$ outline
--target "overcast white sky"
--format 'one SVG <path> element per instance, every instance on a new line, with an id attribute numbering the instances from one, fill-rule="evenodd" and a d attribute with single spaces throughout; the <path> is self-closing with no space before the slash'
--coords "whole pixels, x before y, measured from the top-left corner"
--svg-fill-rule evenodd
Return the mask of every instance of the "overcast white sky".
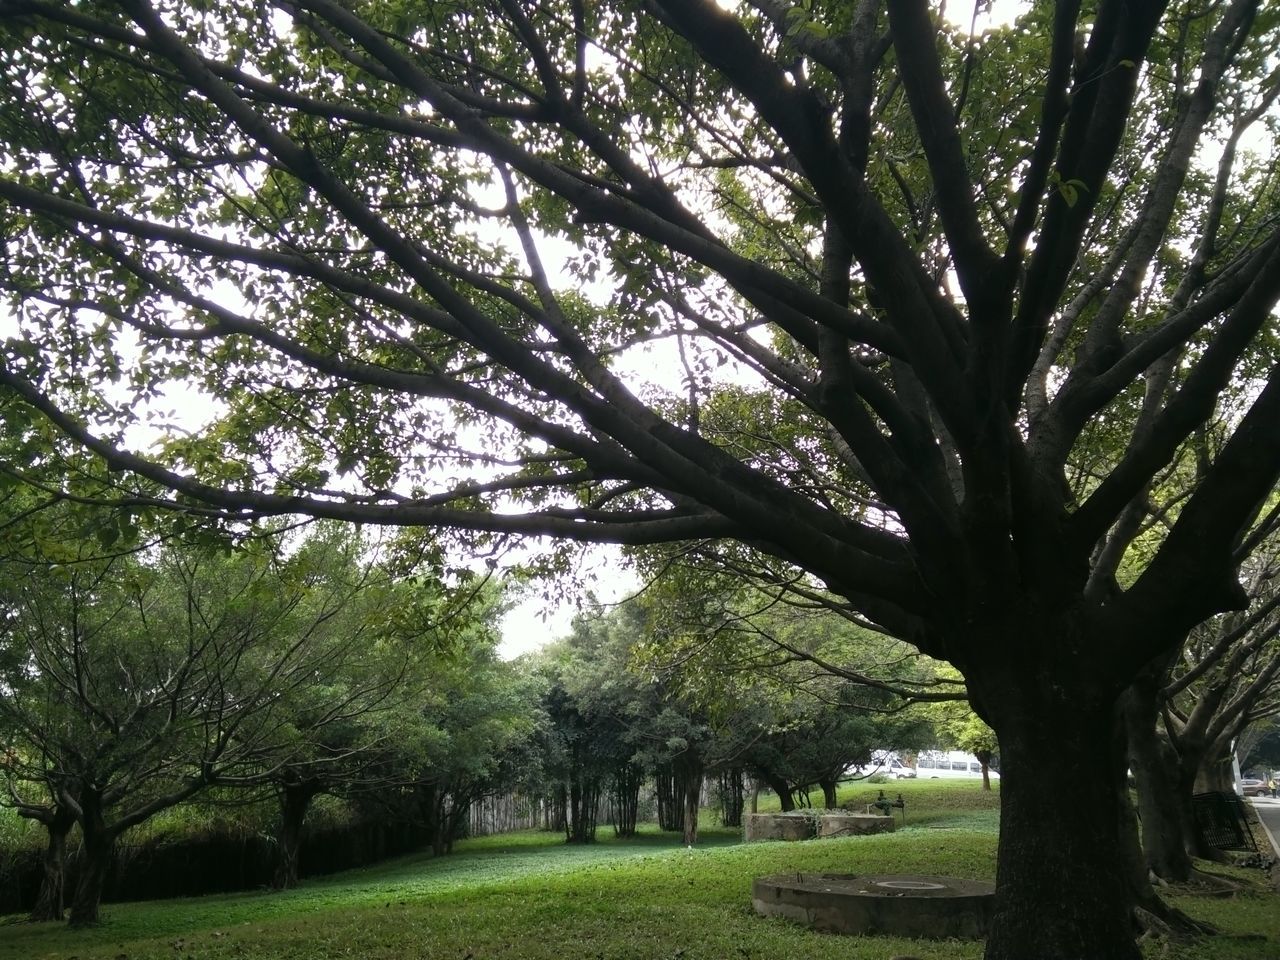
<path id="1" fill-rule="evenodd" d="M 532 585 L 526 599 L 519 603 L 504 619 L 502 625 L 502 641 L 497 651 L 503 659 L 511 659 L 567 635 L 573 618 L 592 595 L 601 604 L 611 604 L 623 600 L 639 588 L 639 579 L 623 565 L 620 549 L 613 546 L 592 545 L 584 547 L 576 569 L 578 585 L 570 590 L 569 595 L 544 599 L 539 585 Z"/>

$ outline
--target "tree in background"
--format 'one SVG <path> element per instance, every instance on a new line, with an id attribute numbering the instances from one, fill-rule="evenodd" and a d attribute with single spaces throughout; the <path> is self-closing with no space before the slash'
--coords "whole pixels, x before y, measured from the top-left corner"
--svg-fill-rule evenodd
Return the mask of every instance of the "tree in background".
<path id="1" fill-rule="evenodd" d="M 387 765 L 387 755 L 420 696 L 423 671 L 414 665 L 423 658 L 411 648 L 414 641 L 429 649 L 430 637 L 401 635 L 396 627 L 417 600 L 414 593 L 425 585 L 394 581 L 371 545 L 355 529 L 329 524 L 313 528 L 288 556 L 288 566 L 278 574 L 280 590 L 303 590 L 298 617 L 318 627 L 299 638 L 279 631 L 261 642 L 275 642 L 282 656 L 298 656 L 285 651 L 298 644 L 310 666 L 299 684 L 279 684 L 274 691 L 278 724 L 254 765 L 242 764 L 238 772 L 219 775 L 218 784 L 243 789 L 263 787 L 273 792 L 278 805 L 277 862 L 271 885 L 280 890 L 298 884 L 299 856 L 306 816 L 313 800 L 321 794 L 334 793 L 349 797 L 397 783 L 401 774 Z M 425 589 L 436 595 L 446 592 L 443 584 L 433 583 Z"/>
<path id="2" fill-rule="evenodd" d="M 598 609 L 575 618 L 571 633 L 551 651 L 562 694 L 572 700 L 582 722 L 589 728 L 592 762 L 609 807 L 616 835 L 629 836 L 635 835 L 642 787 L 654 771 L 646 751 L 654 734 L 648 726 L 661 708 L 660 691 L 633 670 L 631 650 L 644 628 L 643 611 L 633 604 L 624 604 L 607 613 Z M 665 827 L 672 827 L 671 804 L 667 796 L 661 819 Z"/>
<path id="3" fill-rule="evenodd" d="M 614 800 L 615 824 L 621 834 L 632 833 L 643 780 L 652 778 L 659 829 L 680 832 L 687 846 L 697 843 L 698 817 L 705 778 L 741 766 L 740 755 L 746 743 L 760 734 L 755 728 L 734 729 L 732 723 L 713 722 L 711 711 L 638 662 L 635 653 L 652 637 L 652 612 L 646 604 L 632 602 L 577 618 L 571 635 L 540 652 L 532 661 L 547 685 L 548 736 L 546 769 L 552 773 L 557 805 L 566 811 L 562 821 L 570 840 L 585 841 L 594 837 L 595 800 L 606 795 Z M 575 827 L 575 815 L 581 819 L 584 828 Z"/>
<path id="4" fill-rule="evenodd" d="M 4 570 L 7 592 L 0 601 L 4 633 L 15 630 L 22 606 L 16 584 L 48 581 L 51 570 L 63 565 L 108 564 L 112 557 L 126 555 L 135 549 L 136 531 L 131 517 L 71 504 L 16 482 L 10 474 L 0 470 L 0 569 Z M 0 756 L 0 774 L 4 779 L 6 795 L 0 801 L 45 828 L 46 839 L 39 893 L 28 918 L 35 922 L 61 920 L 65 912 L 67 839 L 76 823 L 75 809 L 59 796 L 54 784 L 39 779 L 51 760 L 23 738 L 27 717 L 12 704 L 0 704 L 0 738 L 6 745 Z M 0 644 L 0 676 L 29 678 L 33 674 L 32 651 L 10 637 Z M 33 462 L 39 459 L 39 438 L 16 438 L 5 431 L 6 451 Z M 123 536 L 122 555 L 114 549 Z M 6 689 L 6 697 L 16 695 L 16 689 Z"/>
<path id="5" fill-rule="evenodd" d="M 1244 769 L 1249 770 L 1259 769 L 1265 771 L 1273 771 L 1280 770 L 1280 720 L 1270 717 L 1256 724 L 1245 731 L 1237 744 L 1240 760 Z"/>
<path id="6" fill-rule="evenodd" d="M 914 702 L 944 705 L 964 696 L 963 681 L 903 642 L 871 628 L 859 618 L 843 616 L 811 598 L 770 588 L 757 578 L 745 578 L 720 562 L 688 552 L 673 554 L 648 551 L 644 564 L 656 574 L 640 602 L 650 614 L 650 629 L 636 649 L 638 658 L 689 701 L 699 704 L 728 729 L 741 731 L 743 765 L 778 795 L 783 811 L 794 809 L 797 793 L 818 784 L 827 807 L 835 807 L 837 784 L 849 768 L 868 764 L 878 750 L 915 750 L 934 741 L 933 733 L 918 715 L 904 710 Z"/>
<path id="7" fill-rule="evenodd" d="M 921 709 L 934 731 L 936 745 L 973 754 L 981 764 L 984 790 L 991 790 L 989 771 L 992 762 L 999 752 L 999 743 L 994 731 L 977 715 L 964 700 L 931 703 Z M 939 671 L 945 674 L 950 672 L 944 667 Z"/>
<path id="8" fill-rule="evenodd" d="M 81 830 L 82 857 L 69 920 L 74 925 L 94 924 L 114 845 L 124 832 L 222 779 L 234 780 L 282 767 L 347 711 L 336 703 L 304 723 L 292 710 L 307 693 L 334 680 L 372 639 L 372 607 L 360 608 L 359 595 L 368 585 L 362 570 L 336 572 L 313 542 L 284 557 L 262 539 L 230 552 L 170 544 L 155 554 L 46 567 L 19 579 L 6 578 L 1 683 L 8 693 L 0 707 L 15 742 L 4 769 L 19 805 L 72 813 Z M 47 796 L 47 802 L 27 803 L 22 792 L 35 789 Z M 362 612 L 360 628 L 342 615 L 353 608 Z"/>
<path id="9" fill-rule="evenodd" d="M 1214 617 L 1191 630 L 1185 645 L 1175 655 L 1153 664 L 1130 688 L 1124 701 L 1131 768 L 1136 778 L 1146 860 L 1153 873 L 1167 881 L 1178 882 L 1192 878 L 1194 857 L 1218 859 L 1221 855 L 1206 843 L 1192 813 L 1192 796 L 1197 793 L 1234 790 L 1233 751 L 1247 728 L 1280 712 L 1280 582 L 1280 560 L 1272 537 L 1244 565 L 1244 580 L 1251 600 L 1246 610 Z"/>
<path id="10" fill-rule="evenodd" d="M 0 278 L 21 332 L 5 346 L 0 382 L 99 461 L 70 481 L 83 496 L 247 515 L 294 514 L 630 543 L 732 540 L 791 570 L 785 580 L 955 665 L 1003 749 L 998 898 L 987 958 L 1136 958 L 1124 867 L 1123 764 L 1113 750 L 1116 699 L 1149 662 L 1175 651 L 1195 623 L 1246 603 L 1235 573 L 1248 535 L 1280 472 L 1280 373 L 1271 332 L 1280 283 L 1274 148 L 1251 154 L 1242 138 L 1274 115 L 1277 13 L 1259 0 L 1027 2 L 1015 27 L 980 33 L 947 26 L 927 0 L 719 4 L 714 1 L 369 4 L 299 0 L 268 16 L 254 0 L 208 5 L 126 0 L 84 6 L 3 0 L 0 129 L 8 153 L 0 188 L 7 253 Z M 159 413 L 164 382 L 205 391 L 211 422 L 141 454 L 128 445 L 129 423 Z M 653 384 L 636 343 L 669 343 L 680 385 Z M 1123 582 L 1116 576 L 1152 511 L 1168 522 Z M 1189 456 L 1199 463 L 1176 502 L 1155 502 L 1164 472 Z"/>
<path id="11" fill-rule="evenodd" d="M 406 731 L 399 756 L 392 764 L 403 764 L 417 819 L 426 826 L 436 855 L 451 852 L 454 840 L 463 835 L 471 804 L 485 796 L 521 785 L 527 776 L 540 715 L 537 688 L 514 665 L 497 659 L 497 625 L 504 607 L 497 591 L 487 590 L 476 598 L 477 606 L 468 617 L 454 618 L 452 639 L 431 662 L 416 720 Z"/>
<path id="12" fill-rule="evenodd" d="M 641 787 L 656 762 L 646 754 L 647 748 L 658 735 L 652 727 L 662 707 L 656 691 L 630 669 L 630 649 L 643 625 L 634 606 L 625 605 L 607 614 L 600 611 L 576 618 L 570 634 L 529 658 L 531 668 L 541 677 L 546 724 L 543 733 L 543 767 L 557 823 L 569 842 L 593 842 L 602 800 L 607 800 L 617 835 L 634 835 Z M 659 803 L 659 824 L 665 829 L 674 828 L 671 796 Z"/>

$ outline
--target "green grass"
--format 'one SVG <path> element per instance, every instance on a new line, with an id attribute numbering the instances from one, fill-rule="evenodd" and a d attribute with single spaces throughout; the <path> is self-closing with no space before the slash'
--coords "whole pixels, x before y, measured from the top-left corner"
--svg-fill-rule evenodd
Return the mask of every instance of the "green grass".
<path id="1" fill-rule="evenodd" d="M 803 960 L 882 960 L 902 953 L 928 960 L 979 958 L 980 944 L 828 936 L 752 915 L 749 904 L 750 880 L 760 874 L 791 871 L 922 872 L 989 879 L 995 871 L 995 799 L 964 784 L 902 784 L 907 807 L 906 827 L 893 834 L 795 843 L 740 844 L 736 831 L 707 828 L 697 849 L 685 850 L 674 836 L 650 830 L 630 841 L 616 841 L 602 828 L 600 844 L 568 847 L 552 834 L 529 832 L 466 841 L 448 858 L 413 856 L 307 883 L 299 890 L 103 906 L 104 923 L 97 929 L 74 933 L 59 925 L 0 925 L 0 960 L 324 960 L 349 957 L 460 960 L 576 960 L 582 958 L 713 960 L 744 958 Z M 1225 937 L 1197 945 L 1191 952 L 1150 953 L 1170 960 L 1260 958 L 1280 939 L 1280 918 L 1275 897 L 1258 892 L 1224 901 L 1179 897 L 1177 905 L 1234 933 L 1270 936 L 1270 944 Z M 875 798 L 877 784 L 847 788 L 849 799 Z M 897 783 L 884 789 L 896 797 Z"/>

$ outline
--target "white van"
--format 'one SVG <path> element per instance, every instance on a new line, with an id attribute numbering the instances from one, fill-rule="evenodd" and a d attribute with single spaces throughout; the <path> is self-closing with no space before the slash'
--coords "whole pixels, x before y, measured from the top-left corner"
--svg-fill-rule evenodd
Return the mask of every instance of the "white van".
<path id="1" fill-rule="evenodd" d="M 915 778 L 916 774 L 915 769 L 905 764 L 896 753 L 889 751 L 877 750 L 872 752 L 870 767 L 865 768 L 870 775 L 879 774 L 898 779 Z"/>
<path id="2" fill-rule="evenodd" d="M 916 776 L 920 778 L 982 778 L 982 765 L 975 755 L 957 751 L 921 751 L 916 757 L 914 769 Z M 999 772 L 989 768 L 990 779 L 999 779 Z"/>

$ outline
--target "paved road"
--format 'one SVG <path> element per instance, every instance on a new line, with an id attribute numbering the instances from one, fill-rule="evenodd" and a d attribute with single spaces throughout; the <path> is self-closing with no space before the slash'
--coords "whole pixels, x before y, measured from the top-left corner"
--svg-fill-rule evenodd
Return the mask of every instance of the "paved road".
<path id="1" fill-rule="evenodd" d="M 1271 834 L 1272 845 L 1275 849 L 1275 855 L 1280 858 L 1280 800 L 1267 797 L 1254 797 L 1250 799 L 1259 818 Z"/>

